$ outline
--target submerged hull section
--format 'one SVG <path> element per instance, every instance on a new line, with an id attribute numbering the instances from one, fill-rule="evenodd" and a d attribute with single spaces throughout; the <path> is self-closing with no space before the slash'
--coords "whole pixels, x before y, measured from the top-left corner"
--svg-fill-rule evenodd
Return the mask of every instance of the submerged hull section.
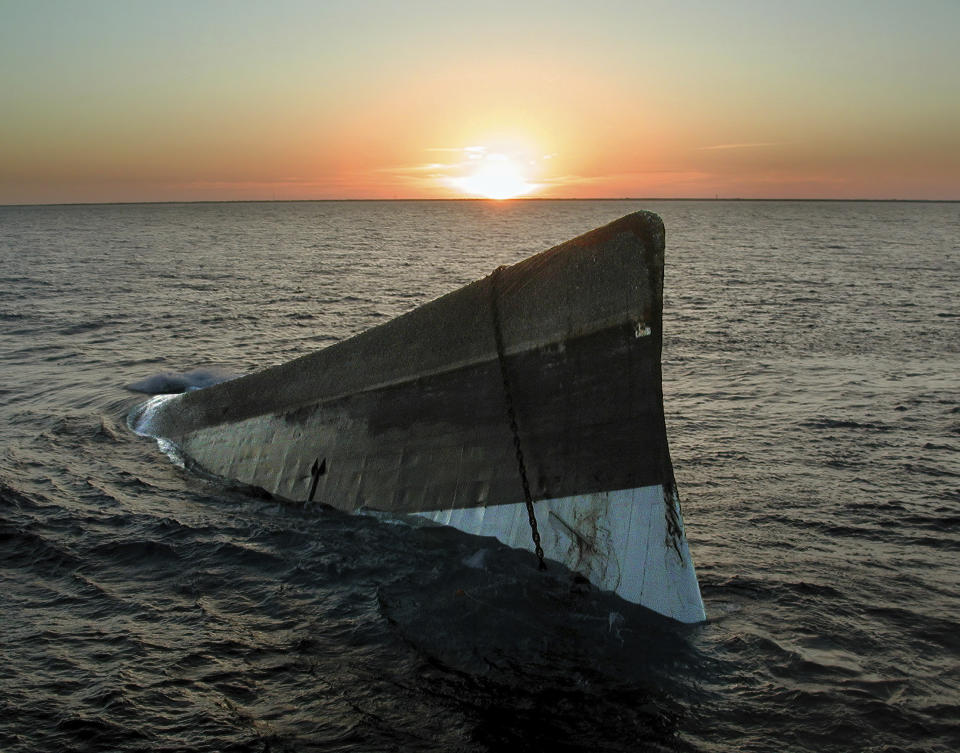
<path id="1" fill-rule="evenodd" d="M 683 531 L 664 426 L 660 373 L 663 229 L 656 215 L 636 213 L 476 282 L 379 327 L 307 357 L 163 402 L 140 430 L 173 443 L 182 454 L 208 472 L 257 486 L 287 500 L 323 502 L 352 512 L 363 509 L 418 516 L 474 534 L 494 536 L 510 546 L 533 549 L 515 445 L 519 440 L 546 556 L 578 571 L 599 587 L 686 623 L 704 619 L 702 601 Z M 512 404 L 518 431 L 511 431 L 506 404 Z"/>

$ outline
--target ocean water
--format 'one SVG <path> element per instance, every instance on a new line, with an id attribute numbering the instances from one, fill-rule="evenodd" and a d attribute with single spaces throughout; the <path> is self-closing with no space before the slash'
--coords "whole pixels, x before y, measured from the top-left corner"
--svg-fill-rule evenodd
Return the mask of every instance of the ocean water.
<path id="1" fill-rule="evenodd" d="M 0 207 L 0 751 L 124 751 L 956 751 L 960 745 L 960 204 L 911 203 L 543 201 L 497 203 L 464 201 Z M 193 476 L 126 427 L 126 416 L 151 390 L 192 386 L 288 360 L 373 326 L 514 261 L 643 207 L 660 213 L 667 227 L 664 369 L 667 423 L 689 538 L 710 620 L 680 627 L 578 583 L 556 568 L 540 574 L 531 555 L 447 529 L 417 529 L 329 510 L 308 512 Z"/>

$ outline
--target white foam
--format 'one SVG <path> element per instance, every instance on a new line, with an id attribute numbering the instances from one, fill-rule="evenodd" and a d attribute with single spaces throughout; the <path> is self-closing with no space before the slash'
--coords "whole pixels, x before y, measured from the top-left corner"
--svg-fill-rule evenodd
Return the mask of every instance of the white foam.
<path id="1" fill-rule="evenodd" d="M 153 397 L 137 406 L 128 414 L 127 421 L 128 428 L 137 435 L 156 438 L 157 434 L 153 427 L 153 420 L 160 407 L 177 396 L 173 394 L 161 394 Z"/>

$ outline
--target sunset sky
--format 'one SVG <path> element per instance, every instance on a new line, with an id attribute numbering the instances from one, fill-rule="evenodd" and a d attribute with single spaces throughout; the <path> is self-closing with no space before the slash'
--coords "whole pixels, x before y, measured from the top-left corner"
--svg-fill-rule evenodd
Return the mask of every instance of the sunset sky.
<path id="1" fill-rule="evenodd" d="M 668 197 L 960 199 L 960 0 L 794 0 L 522 2 L 210 1 L 0 0 L 0 204 L 67 202 L 360 198 L 563 197 Z"/>

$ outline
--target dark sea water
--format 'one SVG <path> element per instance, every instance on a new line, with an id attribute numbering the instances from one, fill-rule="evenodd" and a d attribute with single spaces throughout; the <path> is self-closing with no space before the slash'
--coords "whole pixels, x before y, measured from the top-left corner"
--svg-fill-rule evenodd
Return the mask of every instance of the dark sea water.
<path id="1" fill-rule="evenodd" d="M 533 202 L 317 203 L 0 207 L 0 751 L 117 751 L 957 751 L 960 740 L 960 204 L 736 202 Z M 328 510 L 304 511 L 193 476 L 125 426 L 127 413 L 144 398 L 124 385 L 194 384 L 288 360 L 354 334 L 519 259 L 642 207 L 660 213 L 667 225 L 664 384 L 668 426 L 689 536 L 709 616 L 706 625 L 679 626 L 576 583 L 556 568 L 539 574 L 530 555 L 448 529 L 417 529 Z"/>

